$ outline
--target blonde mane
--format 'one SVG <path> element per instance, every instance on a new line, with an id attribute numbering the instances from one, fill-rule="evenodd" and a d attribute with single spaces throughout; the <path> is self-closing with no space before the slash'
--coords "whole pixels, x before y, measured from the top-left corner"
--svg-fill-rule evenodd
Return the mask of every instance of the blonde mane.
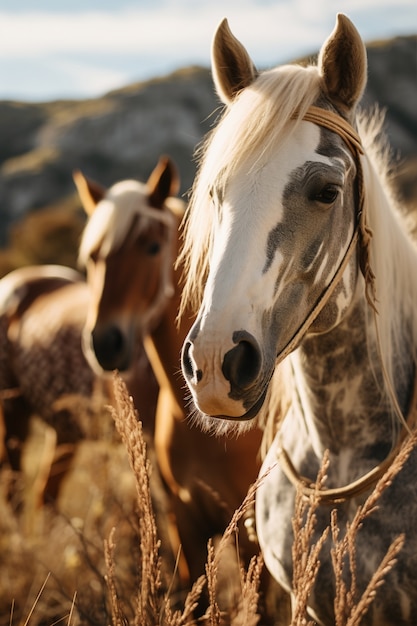
<path id="1" fill-rule="evenodd" d="M 417 266 L 417 247 L 408 230 L 405 215 L 401 212 L 391 184 L 391 162 L 389 146 L 383 131 L 384 115 L 377 108 L 370 116 L 361 112 L 356 118 L 365 153 L 361 160 L 364 178 L 365 200 L 364 209 L 373 234 L 371 242 L 370 263 L 376 278 L 376 299 L 379 352 L 392 385 L 403 377 L 402 366 L 406 367 L 407 359 L 394 361 L 394 355 L 409 354 L 414 363 L 417 364 L 417 282 L 414 277 Z M 371 328 L 375 326 L 374 315 L 370 312 L 367 321 L 369 328 L 368 336 L 373 336 Z"/>

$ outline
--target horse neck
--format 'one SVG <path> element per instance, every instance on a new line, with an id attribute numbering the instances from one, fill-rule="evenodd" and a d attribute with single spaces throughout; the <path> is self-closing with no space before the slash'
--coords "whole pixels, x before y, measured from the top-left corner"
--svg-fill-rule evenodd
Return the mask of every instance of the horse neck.
<path id="1" fill-rule="evenodd" d="M 348 314 L 336 328 L 325 334 L 307 336 L 291 358 L 294 381 L 294 403 L 298 408 L 317 456 L 321 458 L 325 449 L 338 454 L 343 449 L 366 451 L 379 447 L 382 455 L 389 450 L 398 431 L 389 395 L 387 394 L 382 362 L 378 350 L 375 327 L 366 323 L 366 317 L 370 312 L 363 293 L 356 296 Z M 394 363 L 402 373 L 393 383 L 402 414 L 406 416 L 414 382 L 414 370 L 412 357 L 404 364 L 404 356 L 411 351 L 402 350 L 402 354 L 393 354 Z"/>
<path id="2" fill-rule="evenodd" d="M 180 272 L 177 270 L 174 274 L 174 294 L 165 308 L 159 320 L 145 341 L 145 345 L 149 359 L 161 389 L 167 391 L 175 405 L 175 414 L 179 419 L 183 419 L 185 411 L 184 404 L 185 384 L 181 374 L 180 356 L 183 342 L 191 325 L 186 315 L 182 317 L 182 321 L 177 325 L 177 316 L 179 308 L 181 292 L 178 285 Z"/>

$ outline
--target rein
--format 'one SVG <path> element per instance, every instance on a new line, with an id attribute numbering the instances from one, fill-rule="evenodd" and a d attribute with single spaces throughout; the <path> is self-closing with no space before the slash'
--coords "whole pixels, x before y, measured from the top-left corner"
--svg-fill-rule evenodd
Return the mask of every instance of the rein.
<path id="1" fill-rule="evenodd" d="M 279 441 L 277 452 L 277 457 L 281 468 L 286 477 L 296 489 L 299 489 L 304 497 L 308 498 L 315 497 L 320 504 L 340 504 L 347 500 L 363 494 L 375 486 L 378 481 L 385 473 L 395 460 L 399 453 L 406 438 L 410 434 L 403 428 L 398 441 L 395 447 L 387 457 L 380 463 L 358 479 L 342 487 L 325 489 L 318 489 L 315 483 L 304 476 L 300 475 L 295 468 L 288 454 Z M 407 422 L 411 428 L 417 423 L 417 384 L 415 384 Z"/>
<path id="2" fill-rule="evenodd" d="M 376 307 L 375 276 L 370 266 L 369 257 L 369 248 L 372 235 L 372 230 L 367 225 L 364 207 L 364 195 L 363 174 L 360 157 L 364 153 L 360 138 L 352 126 L 337 113 L 314 106 L 310 106 L 304 115 L 302 119 L 326 128 L 338 134 L 344 141 L 350 150 L 355 160 L 357 171 L 358 209 L 356 226 L 346 252 L 335 274 L 318 301 L 301 326 L 282 352 L 278 355 L 278 359 L 282 360 L 291 353 L 329 300 L 340 280 L 359 243 L 359 265 L 365 280 L 365 293 L 367 300 L 374 312 L 375 318 L 377 313 Z M 410 433 L 410 429 L 417 420 L 417 384 L 415 384 L 408 419 L 395 447 L 385 460 L 358 479 L 340 488 L 318 489 L 314 482 L 299 474 L 295 468 L 287 452 L 280 441 L 277 450 L 277 458 L 281 468 L 288 480 L 301 492 L 304 497 L 315 497 L 319 503 L 328 504 L 337 504 L 364 493 L 376 484 L 396 458 L 406 437 Z M 376 322 L 377 333 L 378 327 Z"/>

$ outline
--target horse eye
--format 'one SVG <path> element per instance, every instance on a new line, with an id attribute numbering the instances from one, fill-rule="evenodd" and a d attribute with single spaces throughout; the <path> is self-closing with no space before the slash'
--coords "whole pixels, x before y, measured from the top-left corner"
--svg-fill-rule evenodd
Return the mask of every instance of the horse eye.
<path id="1" fill-rule="evenodd" d="M 155 241 L 150 244 L 147 249 L 147 254 L 150 256 L 155 256 L 159 253 L 161 249 L 161 245 L 160 243 Z"/>
<path id="2" fill-rule="evenodd" d="M 339 190 L 335 185 L 330 184 L 322 188 L 319 193 L 314 196 L 314 200 L 324 204 L 333 204 L 336 200 L 338 196 Z"/>

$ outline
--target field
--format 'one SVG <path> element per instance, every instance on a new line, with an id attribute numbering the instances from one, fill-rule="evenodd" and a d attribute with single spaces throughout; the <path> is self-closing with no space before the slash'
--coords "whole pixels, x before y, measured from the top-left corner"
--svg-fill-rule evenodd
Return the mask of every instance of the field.
<path id="1" fill-rule="evenodd" d="M 246 574 L 230 569 L 227 557 L 241 511 L 237 513 L 218 549 L 209 548 L 207 581 L 201 580 L 194 589 L 180 589 L 175 574 L 175 555 L 171 554 L 165 526 L 168 513 L 168 501 L 153 460 L 152 443 L 148 433 L 142 431 L 134 408 L 122 382 L 116 379 L 117 402 L 116 409 L 104 406 L 98 398 L 90 403 L 72 398 L 74 409 L 86 413 L 82 417 L 89 420 L 91 437 L 78 446 L 71 467 L 64 478 L 57 502 L 41 502 L 46 475 L 50 470 L 53 457 L 61 451 L 55 449 L 53 431 L 37 417 L 32 418 L 31 434 L 25 450 L 23 476 L 13 477 L 7 467 L 1 470 L 0 567 L 0 624 L 138 624 L 142 625 L 194 623 L 190 611 L 206 586 L 211 590 L 212 612 L 204 623 L 223 624 L 256 624 L 257 588 L 262 564 L 260 558 Z M 228 586 L 227 614 L 217 604 L 217 580 L 224 568 L 222 581 L 223 596 L 225 579 Z M 252 493 L 244 507 L 253 502 Z M 6 497 L 12 485 L 12 499 Z"/>
<path id="2" fill-rule="evenodd" d="M 254 561 L 249 571 L 239 571 L 234 564 L 237 519 L 252 502 L 253 492 L 233 519 L 224 539 L 208 549 L 207 576 L 192 589 L 181 588 L 176 571 L 176 556 L 170 550 L 166 523 L 169 513 L 169 502 L 155 464 L 151 433 L 140 430 L 135 411 L 122 384 L 117 380 L 118 403 L 112 410 L 102 397 L 84 398 L 74 397 L 63 400 L 82 424 L 88 438 L 77 445 L 72 463 L 68 466 L 64 450 L 56 449 L 55 432 L 37 416 L 32 416 L 30 437 L 25 448 L 22 475 L 14 476 L 4 464 L 0 470 L 0 626 L 68 624 L 74 625 L 135 624 L 143 626 L 194 624 L 249 626 L 264 623 L 258 613 L 258 588 L 262 567 L 261 559 Z M 294 517 L 296 540 L 294 547 L 294 562 L 299 564 L 294 577 L 297 601 L 291 617 L 287 598 L 279 588 L 273 589 L 267 604 L 274 616 L 276 626 L 299 626 L 312 623 L 306 615 L 306 606 L 320 556 L 320 545 L 312 546 L 310 541 L 314 528 L 315 499 L 308 503 L 300 499 Z M 367 612 L 377 589 L 383 584 L 385 575 L 395 563 L 395 554 L 401 549 L 403 538 L 399 537 L 394 542 L 362 599 L 341 583 L 335 603 L 338 626 L 358 626 Z M 354 573 L 354 537 L 364 516 L 371 513 L 379 495 L 402 464 L 410 448 L 406 448 L 402 456 L 375 490 L 368 504 L 359 513 L 346 538 L 339 537 L 336 517 L 329 529 L 335 547 L 334 562 L 335 575 L 341 579 L 342 563 L 347 562 Z M 65 473 L 57 501 L 43 500 L 43 491 L 54 457 L 62 462 L 53 464 L 53 472 Z M 191 609 L 200 597 L 208 594 L 210 602 L 207 613 L 196 620 Z"/>
<path id="3" fill-rule="evenodd" d="M 4 467 L 1 472 L 0 563 L 0 625 L 66 625 L 136 624 L 140 626 L 195 624 L 250 626 L 262 623 L 257 612 L 259 582 L 263 565 L 261 557 L 254 558 L 248 571 L 231 569 L 230 553 L 236 539 L 237 521 L 253 500 L 254 490 L 249 490 L 248 497 L 232 519 L 224 536 L 216 546 L 209 544 L 206 574 L 192 589 L 180 589 L 175 574 L 175 555 L 170 553 L 164 522 L 168 513 L 168 503 L 152 459 L 152 444 L 148 434 L 143 432 L 132 402 L 121 379 L 115 378 L 115 408 L 106 407 L 97 398 L 88 407 L 86 402 L 71 400 L 90 422 L 91 438 L 81 443 L 63 482 L 59 497 L 54 504 L 39 502 L 55 450 L 53 434 L 39 419 L 33 418 L 30 438 L 26 450 L 23 476 L 15 477 Z M 397 461 L 378 484 L 356 517 L 345 537 L 339 537 L 336 517 L 318 545 L 311 545 L 317 502 L 299 498 L 294 518 L 296 541 L 293 548 L 294 562 L 299 564 L 293 576 L 297 601 L 291 618 L 286 597 L 281 594 L 274 596 L 277 626 L 310 624 L 305 609 L 319 560 L 321 542 L 331 533 L 334 545 L 334 571 L 339 580 L 345 559 L 354 573 L 354 538 L 366 516 L 371 514 L 380 494 L 403 464 L 416 441 L 416 436 L 405 447 Z M 338 618 L 335 626 L 359 626 L 403 543 L 403 537 L 397 537 L 361 599 L 341 583 L 335 602 Z M 191 613 L 201 594 L 208 590 L 210 601 L 206 614 L 196 620 Z M 5 495 L 14 479 L 13 496 L 10 501 Z M 326 467 L 326 461 L 316 484 L 323 484 Z"/>

